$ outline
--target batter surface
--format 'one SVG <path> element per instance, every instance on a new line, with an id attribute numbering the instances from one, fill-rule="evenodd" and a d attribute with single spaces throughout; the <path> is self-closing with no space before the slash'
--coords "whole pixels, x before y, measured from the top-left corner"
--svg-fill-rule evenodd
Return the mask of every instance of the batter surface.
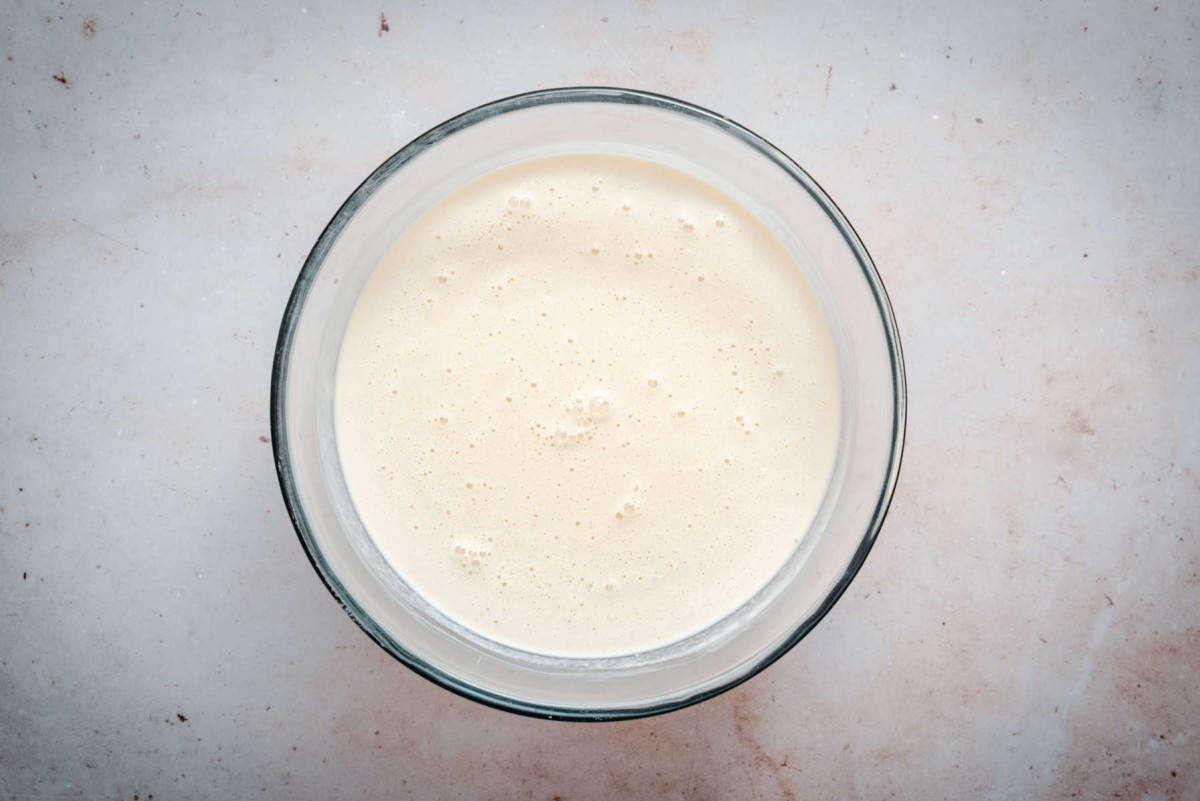
<path id="1" fill-rule="evenodd" d="M 839 381 L 833 343 L 817 302 L 792 259 L 762 224 L 725 194 L 676 170 L 624 156 L 569 156 L 535 160 L 488 175 L 444 200 L 403 233 L 367 283 L 348 324 L 336 378 L 337 443 L 345 475 L 358 513 L 385 556 L 412 587 L 449 616 L 492 639 L 545 654 L 595 656 L 634 652 L 688 636 L 736 608 L 769 580 L 794 550 L 820 505 L 834 464 L 839 430 Z"/>

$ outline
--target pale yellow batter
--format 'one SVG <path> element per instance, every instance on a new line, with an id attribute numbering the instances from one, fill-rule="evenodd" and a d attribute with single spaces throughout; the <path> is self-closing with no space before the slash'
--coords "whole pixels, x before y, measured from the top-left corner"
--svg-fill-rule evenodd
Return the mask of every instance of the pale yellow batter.
<path id="1" fill-rule="evenodd" d="M 793 552 L 821 503 L 834 463 L 839 431 L 839 380 L 831 337 L 815 299 L 790 256 L 757 220 L 723 193 L 680 172 L 630 157 L 566 156 L 532 161 L 488 175 L 440 203 L 403 234 L 369 280 L 351 317 L 340 357 L 336 390 L 337 440 L 345 475 L 358 512 L 380 549 L 411 586 L 453 619 L 497 641 L 547 654 L 595 656 L 634 652 L 678 639 L 721 619 L 759 589 Z"/>

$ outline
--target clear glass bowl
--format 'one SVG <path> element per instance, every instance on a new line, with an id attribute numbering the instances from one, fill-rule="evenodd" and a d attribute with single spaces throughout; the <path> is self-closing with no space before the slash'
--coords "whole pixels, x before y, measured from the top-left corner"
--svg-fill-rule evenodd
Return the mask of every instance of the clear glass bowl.
<path id="1" fill-rule="evenodd" d="M 383 648 L 423 676 L 463 696 L 513 712 L 551 718 L 595 720 L 631 718 L 673 710 L 719 694 L 768 666 L 808 633 L 834 605 L 861 566 L 880 529 L 897 480 L 905 428 L 905 381 L 900 343 L 889 300 L 866 249 L 840 210 L 810 176 L 770 143 L 719 114 L 664 96 L 614 88 L 566 88 L 524 94 L 481 106 L 445 122 L 414 140 L 376 169 L 343 204 L 319 238 L 300 273 L 283 317 L 272 375 L 272 430 L 278 477 L 293 523 L 315 569 L 351 617 Z M 649 159 L 680 169 L 716 186 L 760 218 L 791 253 L 819 299 L 834 337 L 842 384 L 842 424 L 835 470 L 821 509 L 792 557 L 763 589 L 734 612 L 697 634 L 647 652 L 605 658 L 554 658 L 501 645 L 457 624 L 416 594 L 382 557 L 356 513 L 342 473 L 334 433 L 334 381 L 339 351 L 349 315 L 366 280 L 401 231 L 437 201 L 480 176 L 527 159 L 572 153 L 621 154 Z"/>

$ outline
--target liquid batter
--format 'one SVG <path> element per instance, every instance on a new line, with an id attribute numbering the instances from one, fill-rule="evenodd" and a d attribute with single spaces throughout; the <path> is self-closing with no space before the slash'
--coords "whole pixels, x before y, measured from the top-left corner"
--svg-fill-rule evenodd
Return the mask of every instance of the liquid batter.
<path id="1" fill-rule="evenodd" d="M 445 614 L 492 639 L 545 654 L 595 656 L 629 653 L 674 641 L 719 620 L 762 587 L 794 551 L 820 505 L 834 465 L 839 431 L 839 382 L 833 342 L 815 298 L 791 257 L 761 223 L 726 195 L 683 173 L 643 160 L 612 156 L 568 156 L 534 160 L 485 176 L 436 205 L 401 236 L 368 281 L 348 323 L 336 380 L 337 443 L 355 508 L 382 552 L 409 584 Z"/>

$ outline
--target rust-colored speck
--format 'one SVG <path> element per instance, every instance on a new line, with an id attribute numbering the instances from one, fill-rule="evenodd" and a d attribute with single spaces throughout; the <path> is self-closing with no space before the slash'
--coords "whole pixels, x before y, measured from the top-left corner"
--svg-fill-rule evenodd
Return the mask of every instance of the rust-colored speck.
<path id="1" fill-rule="evenodd" d="M 979 117 L 975 117 L 975 121 L 978 125 L 983 123 L 983 119 Z"/>
<path id="2" fill-rule="evenodd" d="M 63 72 L 60 72 L 53 75 L 53 79 L 61 84 L 65 87 L 69 88 L 70 84 L 68 80 Z"/>
<path id="3" fill-rule="evenodd" d="M 893 91 L 893 92 L 897 90 L 897 86 L 895 83 L 891 83 L 889 87 L 889 91 Z"/>
<path id="4" fill-rule="evenodd" d="M 270 441 L 269 437 L 265 435 L 260 435 L 258 438 L 260 442 L 265 443 L 269 443 Z"/>
<path id="5" fill-rule="evenodd" d="M 387 21 L 385 14 L 381 12 L 379 20 L 379 26 L 377 34 L 378 37 L 382 37 L 383 34 L 390 31 L 390 27 Z"/>
<path id="6" fill-rule="evenodd" d="M 1110 596 L 1106 593 L 1103 595 L 1107 602 L 1110 607 L 1115 605 L 1114 602 Z"/>
<path id="7" fill-rule="evenodd" d="M 82 32 L 85 38 L 90 39 L 94 38 L 96 31 L 96 20 L 93 18 L 88 18 L 83 21 L 82 26 Z"/>
<path id="8" fill-rule="evenodd" d="M 180 722 L 186 722 L 189 720 L 188 719 L 185 715 L 181 713 L 177 713 L 177 717 Z"/>

